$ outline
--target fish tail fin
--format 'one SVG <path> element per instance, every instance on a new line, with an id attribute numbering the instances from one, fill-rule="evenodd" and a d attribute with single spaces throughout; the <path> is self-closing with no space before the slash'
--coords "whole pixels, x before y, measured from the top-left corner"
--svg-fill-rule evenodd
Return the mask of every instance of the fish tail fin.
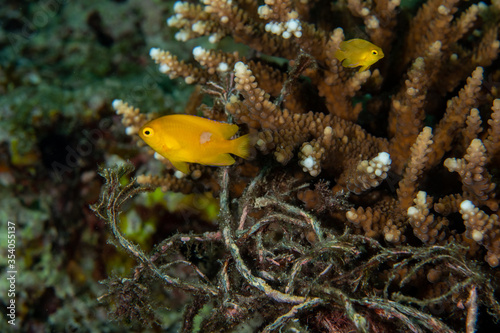
<path id="1" fill-rule="evenodd" d="M 250 155 L 250 136 L 251 135 L 247 134 L 230 141 L 233 143 L 231 144 L 233 144 L 231 153 L 245 159 L 248 159 Z"/>

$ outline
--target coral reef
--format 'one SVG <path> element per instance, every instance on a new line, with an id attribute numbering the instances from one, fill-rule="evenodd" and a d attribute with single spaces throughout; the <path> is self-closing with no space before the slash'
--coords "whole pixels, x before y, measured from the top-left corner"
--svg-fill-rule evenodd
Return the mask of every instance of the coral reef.
<path id="1" fill-rule="evenodd" d="M 227 169 L 193 165 L 187 175 L 175 170 L 169 162 L 146 147 L 142 149 L 162 162 L 165 171 L 140 177 L 121 188 L 116 180 L 132 170 L 130 166 L 100 171 L 108 182 L 93 210 L 110 225 L 119 245 L 138 260 L 133 279 L 141 285 L 154 279 L 192 295 L 184 315 L 183 332 L 192 331 L 199 320 L 209 332 L 252 325 L 263 333 L 287 328 L 299 331 L 393 331 L 402 324 L 402 331 L 474 331 L 476 325 L 488 325 L 488 320 L 500 318 L 498 295 L 500 248 L 499 198 L 496 183 L 500 153 L 500 100 L 498 94 L 498 70 L 500 2 L 494 0 L 491 5 L 454 0 L 428 0 L 408 19 L 398 0 L 351 0 L 332 3 L 321 1 L 267 0 L 259 6 L 255 1 L 203 0 L 198 3 L 177 1 L 167 24 L 177 30 L 175 38 L 182 43 L 194 39 L 204 44 L 193 47 L 191 59 L 180 60 L 174 51 L 152 48 L 149 54 L 162 74 L 202 88 L 194 90 L 191 103 L 185 112 L 240 125 L 241 133 L 250 133 L 255 139 L 255 156 Z M 210 191 L 221 198 L 217 230 L 198 234 L 174 234 L 160 242 L 149 255 L 121 235 L 118 214 L 125 200 L 151 188 L 183 192 Z M 360 35 L 382 48 L 386 57 L 364 72 L 342 67 L 334 55 L 343 40 Z M 112 103 L 132 137 L 149 118 L 124 98 Z M 229 38 L 250 48 L 246 51 L 224 51 L 216 46 Z M 108 301 L 114 304 L 121 285 L 111 280 Z M 139 322 L 150 323 L 150 309 L 145 307 L 145 315 L 135 314 Z M 172 269 L 180 264 L 190 272 L 189 279 L 180 279 L 187 271 Z M 487 311 L 491 317 L 477 322 L 478 313 Z M 186 248 L 196 247 L 199 258 L 194 259 Z M 133 304 L 143 303 L 138 295 Z"/>
<path id="2" fill-rule="evenodd" d="M 500 234 L 498 186 L 500 154 L 499 37 L 500 1 L 431 0 L 415 1 L 383 0 L 191 0 L 183 2 L 143 0 L 86 2 L 5 0 L 0 10 L 0 242 L 6 244 L 6 221 L 16 224 L 16 330 L 28 332 L 219 331 L 382 332 L 478 332 L 499 330 Z M 144 122 L 171 113 L 183 113 L 238 124 L 240 135 L 251 134 L 253 148 L 252 157 L 225 168 L 190 164 L 186 175 L 144 144 L 135 134 Z M 385 57 L 365 71 L 343 67 L 334 56 L 342 41 L 362 38 L 382 48 Z M 0 280 L 0 302 L 5 309 L 9 284 L 5 277 Z M 9 332 L 13 327 L 0 318 L 0 331 Z M 11 253 L 2 245 L 0 257 Z"/>

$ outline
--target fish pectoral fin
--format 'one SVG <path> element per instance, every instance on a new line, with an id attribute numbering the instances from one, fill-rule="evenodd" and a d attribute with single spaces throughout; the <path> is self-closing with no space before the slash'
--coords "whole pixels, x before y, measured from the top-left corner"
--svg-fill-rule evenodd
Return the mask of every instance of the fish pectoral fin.
<path id="1" fill-rule="evenodd" d="M 346 58 L 342 63 L 343 66 L 346 67 L 353 68 L 359 66 L 360 66 L 360 62 L 355 62 L 350 59 L 348 59 Z"/>
<path id="2" fill-rule="evenodd" d="M 184 173 L 185 174 L 189 174 L 189 167 L 187 163 L 186 162 L 178 161 L 174 161 L 170 160 L 170 161 L 175 168 L 180 171 Z"/>
<path id="3" fill-rule="evenodd" d="M 169 138 L 163 142 L 164 148 L 164 149 L 172 151 L 177 150 L 181 148 L 181 144 L 174 138 Z"/>
<path id="4" fill-rule="evenodd" d="M 210 158 L 206 159 L 204 159 L 203 164 L 218 166 L 231 165 L 235 163 L 235 159 L 229 154 L 228 153 L 224 153 L 222 154 L 218 154 Z"/>
<path id="5" fill-rule="evenodd" d="M 366 66 L 362 66 L 359 70 L 358 72 L 362 72 L 366 70 L 371 66 L 369 65 L 364 65 Z"/>

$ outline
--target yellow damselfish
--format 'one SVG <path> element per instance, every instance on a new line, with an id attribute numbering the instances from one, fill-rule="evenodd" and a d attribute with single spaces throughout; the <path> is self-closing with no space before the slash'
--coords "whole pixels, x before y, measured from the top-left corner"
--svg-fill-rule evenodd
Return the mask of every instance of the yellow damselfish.
<path id="1" fill-rule="evenodd" d="M 248 134 L 232 140 L 228 140 L 240 129 L 237 125 L 220 122 L 196 116 L 186 115 L 167 115 L 151 121 L 144 125 L 139 132 L 139 136 L 152 148 L 158 153 L 169 160 L 176 168 L 184 173 L 188 173 L 189 169 L 186 162 L 217 166 L 232 165 L 235 161 L 231 154 L 245 158 L 249 158 L 249 138 Z"/>
<path id="2" fill-rule="evenodd" d="M 335 52 L 335 56 L 340 62 L 341 60 L 343 66 L 352 68 L 362 66 L 359 70 L 359 72 L 365 71 L 372 65 L 385 56 L 381 48 L 368 41 L 361 39 L 349 39 L 351 40 L 344 41 L 340 43 L 340 49 Z"/>

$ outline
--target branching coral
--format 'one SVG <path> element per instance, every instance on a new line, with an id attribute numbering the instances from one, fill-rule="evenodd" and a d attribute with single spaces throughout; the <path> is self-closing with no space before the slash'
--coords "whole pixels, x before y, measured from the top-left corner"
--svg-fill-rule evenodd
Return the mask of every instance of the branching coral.
<path id="1" fill-rule="evenodd" d="M 206 35 L 211 44 L 229 36 L 256 51 L 245 55 L 195 46 L 192 61 L 179 60 L 172 52 L 155 48 L 149 53 L 163 74 L 199 85 L 214 102 L 198 105 L 199 113 L 214 120 L 233 122 L 252 135 L 256 150 L 254 158 L 222 170 L 219 179 L 214 168 L 192 165 L 188 176 L 174 171 L 168 161 L 157 156 L 168 169 L 163 176 L 140 176 L 139 181 L 173 191 L 211 191 L 221 199 L 218 232 L 198 235 L 173 235 L 160 244 L 150 258 L 120 237 L 114 215 L 103 211 L 110 201 L 109 194 L 96 209 L 111 225 L 120 244 L 137 256 L 141 266 L 168 285 L 196 294 L 186 312 L 185 331 L 206 305 L 216 310 L 203 321 L 213 332 L 224 325 L 235 329 L 244 323 L 252 307 L 257 309 L 259 326 L 265 332 L 308 324 L 313 331 L 323 327 L 353 329 L 360 331 L 387 331 L 394 327 L 385 319 L 396 318 L 411 331 L 434 330 L 445 332 L 475 326 L 478 296 L 490 307 L 492 316 L 500 317 L 500 309 L 492 292 L 499 282 L 493 274 L 500 258 L 496 161 L 500 161 L 499 120 L 500 100 L 495 89 L 483 89 L 484 77 L 499 76 L 499 70 L 491 65 L 498 55 L 498 4 L 471 4 L 455 0 L 429 0 L 409 23 L 408 33 L 395 29 L 404 19 L 398 15 L 399 0 L 348 1 L 347 9 L 337 4 L 324 9 L 322 2 L 267 1 L 259 8 L 254 1 L 203 0 L 200 4 L 177 2 L 168 25 L 180 29 L 176 36 L 180 42 Z M 311 14 L 319 10 L 363 18 L 367 35 L 384 49 L 386 57 L 374 71 L 357 72 L 343 67 L 333 55 L 350 30 Z M 222 252 L 221 266 L 206 272 L 188 259 L 179 242 L 211 244 L 210 259 Z M 117 99 L 112 105 L 121 116 L 130 135 L 147 119 L 137 109 Z M 173 253 L 185 258 L 173 262 L 190 267 L 198 282 L 180 281 L 166 273 Z M 467 318 L 453 311 L 457 303 L 469 308 Z M 438 303 L 445 308 L 445 314 L 433 316 L 429 311 Z M 110 171 L 106 191 L 116 191 Z M 284 58 L 285 64 L 280 65 L 264 55 Z M 472 260 L 485 258 L 479 266 Z"/>

